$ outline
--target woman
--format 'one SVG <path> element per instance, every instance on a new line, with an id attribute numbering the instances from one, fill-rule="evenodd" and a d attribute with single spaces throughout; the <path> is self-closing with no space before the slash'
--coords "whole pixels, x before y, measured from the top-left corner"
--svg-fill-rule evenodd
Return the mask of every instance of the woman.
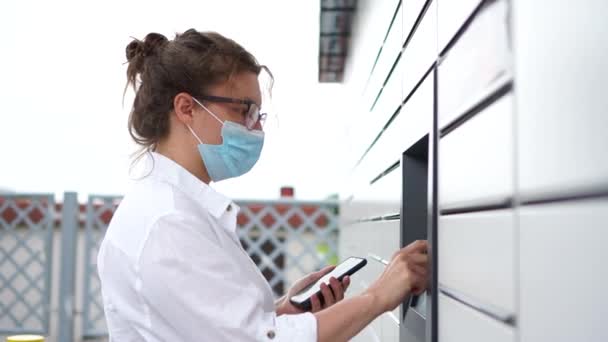
<path id="1" fill-rule="evenodd" d="M 311 312 L 302 312 L 290 304 L 289 297 L 332 270 L 328 267 L 299 280 L 282 299 L 274 303 L 271 288 L 242 247 L 235 231 L 238 208 L 233 202 L 210 187 L 208 183 L 242 175 L 249 171 L 258 160 L 264 141 L 262 127 L 264 116 L 260 114 L 261 98 L 258 76 L 265 67 L 259 65 L 253 56 L 236 43 L 216 33 L 198 32 L 192 28 L 170 41 L 162 35 L 150 32 L 143 41 L 134 40 L 126 47 L 128 82 L 137 90 L 129 120 L 129 129 L 133 138 L 149 155 L 152 164 L 150 173 L 137 182 L 131 192 L 124 197 L 112 220 L 99 252 L 98 265 L 107 322 L 111 340 L 123 342 L 130 341 L 345 341 L 354 336 L 379 315 L 398 306 L 407 295 L 424 291 L 426 280 L 426 242 L 417 242 L 395 253 L 385 271 L 369 289 L 360 295 L 342 300 L 350 278 L 340 282 L 334 279 L 322 287 L 323 307 L 317 297 L 313 298 Z"/>

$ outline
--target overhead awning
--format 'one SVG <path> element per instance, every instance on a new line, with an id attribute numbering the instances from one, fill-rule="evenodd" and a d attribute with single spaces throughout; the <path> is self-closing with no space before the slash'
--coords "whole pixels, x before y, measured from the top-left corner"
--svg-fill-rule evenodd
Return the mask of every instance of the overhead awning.
<path id="1" fill-rule="evenodd" d="M 319 52 L 319 82 L 342 82 L 351 33 L 351 26 L 356 8 L 356 0 L 321 0 L 320 23 Z"/>

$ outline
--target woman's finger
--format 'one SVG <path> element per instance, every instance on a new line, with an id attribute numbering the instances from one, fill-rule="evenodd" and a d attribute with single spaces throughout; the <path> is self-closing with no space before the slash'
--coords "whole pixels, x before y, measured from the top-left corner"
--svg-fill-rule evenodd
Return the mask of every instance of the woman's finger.
<path id="1" fill-rule="evenodd" d="M 310 298 L 311 304 L 311 311 L 312 313 L 320 311 L 321 307 L 319 297 L 315 294 Z"/>
<path id="2" fill-rule="evenodd" d="M 413 252 L 417 252 L 421 253 L 426 254 L 428 249 L 428 242 L 425 240 L 418 240 L 411 243 L 407 246 L 401 249 L 401 252 L 411 253 Z"/>
<path id="3" fill-rule="evenodd" d="M 416 264 L 422 265 L 426 265 L 428 262 L 428 256 L 424 254 L 418 253 L 411 253 L 409 254 L 404 254 L 404 258 L 411 263 Z"/>
<path id="4" fill-rule="evenodd" d="M 294 285 L 291 290 L 293 293 L 297 293 L 311 284 L 317 281 L 327 273 L 331 272 L 335 267 L 330 265 L 325 267 L 319 271 L 311 273 L 299 279 Z"/>
<path id="5" fill-rule="evenodd" d="M 323 294 L 324 302 L 324 306 L 322 307 L 326 308 L 334 304 L 335 300 L 334 295 L 328 285 L 322 282 L 321 287 L 321 293 Z"/>
<path id="6" fill-rule="evenodd" d="M 318 279 L 335 269 L 335 266 L 331 265 L 329 266 L 327 266 L 318 271 L 314 273 L 313 273 L 316 277 L 316 279 Z"/>
<path id="7" fill-rule="evenodd" d="M 423 266 L 419 265 L 409 265 L 410 270 L 418 275 L 422 276 L 426 276 L 427 272 L 427 268 Z"/>
<path id="8" fill-rule="evenodd" d="M 412 287 L 411 292 L 417 295 L 418 295 L 425 291 L 427 286 L 428 279 L 427 275 L 427 271 L 424 267 L 420 269 L 412 269 L 411 277 L 411 281 Z"/>
<path id="9" fill-rule="evenodd" d="M 342 281 L 342 285 L 343 285 L 344 292 L 346 292 L 350 285 L 350 278 L 349 276 L 345 276 Z"/>
<path id="10" fill-rule="evenodd" d="M 332 277 L 330 279 L 330 283 L 331 289 L 334 295 L 335 301 L 337 302 L 341 301 L 344 297 L 344 290 L 342 285 L 336 278 Z"/>

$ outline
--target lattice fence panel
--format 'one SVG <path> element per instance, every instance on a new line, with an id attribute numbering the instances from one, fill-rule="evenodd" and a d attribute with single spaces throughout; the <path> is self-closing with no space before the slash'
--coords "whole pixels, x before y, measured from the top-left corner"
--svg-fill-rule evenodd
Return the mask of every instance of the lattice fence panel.
<path id="1" fill-rule="evenodd" d="M 242 244 L 267 279 L 277 297 L 282 296 L 286 291 L 288 286 L 301 277 L 328 264 L 336 263 L 338 232 L 338 218 L 337 205 L 331 202 L 301 203 L 293 201 L 254 202 L 243 201 L 238 203 L 241 207 L 238 222 L 239 227 L 238 232 Z"/>
<path id="2" fill-rule="evenodd" d="M 36 333 L 45 334 L 49 332 L 51 284 L 53 235 L 53 228 L 56 215 L 54 200 L 54 195 L 0 195 L 0 334 Z"/>

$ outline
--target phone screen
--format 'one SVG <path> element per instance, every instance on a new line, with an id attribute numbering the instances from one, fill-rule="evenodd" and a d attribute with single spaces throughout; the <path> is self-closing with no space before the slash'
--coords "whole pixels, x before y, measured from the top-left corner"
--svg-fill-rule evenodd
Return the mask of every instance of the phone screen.
<path id="1" fill-rule="evenodd" d="M 316 282 L 310 285 L 299 293 L 291 298 L 293 301 L 300 302 L 304 301 L 316 293 L 320 291 L 320 285 L 323 283 L 329 284 L 329 281 L 332 276 L 338 279 L 360 263 L 361 263 L 363 259 L 351 257 L 346 260 L 338 265 L 337 265 L 335 269 L 321 278 Z"/>

